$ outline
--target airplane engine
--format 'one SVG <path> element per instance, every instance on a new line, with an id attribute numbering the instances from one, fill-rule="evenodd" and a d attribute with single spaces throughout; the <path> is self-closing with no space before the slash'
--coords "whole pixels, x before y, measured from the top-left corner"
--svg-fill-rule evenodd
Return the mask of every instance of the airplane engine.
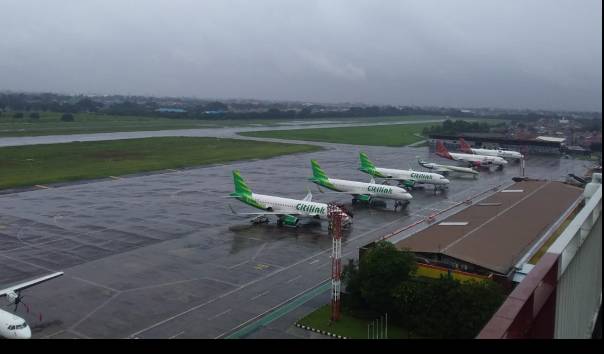
<path id="1" fill-rule="evenodd" d="M 295 226 L 298 224 L 299 220 L 297 217 L 290 215 L 286 215 L 278 219 L 278 224 L 280 225 L 291 226 Z"/>
<path id="2" fill-rule="evenodd" d="M 367 195 L 360 195 L 355 199 L 359 199 L 357 200 L 365 202 L 370 202 L 371 200 L 371 196 Z M 342 208 L 342 206 L 339 207 Z"/>
<path id="3" fill-rule="evenodd" d="M 6 294 L 7 299 L 11 305 L 18 301 L 19 297 L 20 296 L 16 293 L 12 291 Z"/>
<path id="4" fill-rule="evenodd" d="M 403 186 L 403 187 L 411 189 L 414 187 L 415 183 L 415 181 L 413 180 L 405 180 L 405 182 L 404 180 L 402 184 Z"/>

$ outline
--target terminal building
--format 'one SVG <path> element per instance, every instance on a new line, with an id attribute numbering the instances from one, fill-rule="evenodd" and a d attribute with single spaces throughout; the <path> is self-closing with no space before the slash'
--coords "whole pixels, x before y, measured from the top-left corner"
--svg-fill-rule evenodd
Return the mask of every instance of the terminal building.
<path id="1" fill-rule="evenodd" d="M 427 220 L 426 226 L 413 234 L 389 239 L 397 248 L 414 252 L 418 260 L 418 275 L 438 277 L 443 274 L 448 274 L 459 280 L 490 278 L 506 286 L 509 292 L 505 301 L 483 328 L 477 338 L 601 338 L 602 264 L 602 196 L 601 173 L 594 173 L 592 181 L 583 189 L 557 181 L 524 180 L 497 191 L 483 199 L 471 203 L 464 209 L 441 220 Z M 369 244 L 360 249 L 359 257 L 373 245 Z"/>
<path id="2" fill-rule="evenodd" d="M 437 222 L 423 230 L 395 243 L 396 247 L 414 252 L 421 263 L 474 274 L 516 281 L 521 280 L 531 267 L 529 261 L 568 218 L 575 212 L 581 201 L 583 190 L 575 186 L 553 181 L 522 181 L 514 184 L 474 204 L 455 214 Z"/>
<path id="3" fill-rule="evenodd" d="M 499 147 L 503 149 L 517 151 L 525 155 L 529 154 L 548 155 L 560 155 L 564 149 L 564 138 L 549 140 L 551 139 L 516 139 L 508 138 L 501 134 L 483 133 L 471 133 L 463 134 L 453 135 L 433 134 L 429 135 L 429 145 L 431 150 L 434 150 L 437 141 L 441 139 L 448 150 L 455 151 L 459 150 L 459 139 L 462 138 L 467 141 L 469 145 L 475 148 L 485 148 L 490 149 Z"/>

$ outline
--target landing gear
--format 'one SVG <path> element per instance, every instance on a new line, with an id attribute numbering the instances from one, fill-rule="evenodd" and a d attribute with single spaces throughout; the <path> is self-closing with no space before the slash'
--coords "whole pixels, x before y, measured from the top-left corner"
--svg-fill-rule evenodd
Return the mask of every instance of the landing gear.
<path id="1" fill-rule="evenodd" d="M 394 210 L 396 212 L 400 206 L 401 210 L 403 210 L 411 203 L 408 201 L 404 201 L 396 200 L 394 204 Z"/>
<path id="2" fill-rule="evenodd" d="M 441 187 L 435 186 L 434 189 L 434 195 L 438 194 L 440 191 L 440 193 L 444 193 L 449 189 L 446 187 Z"/>
<path id="3" fill-rule="evenodd" d="M 260 224 L 264 224 L 269 222 L 269 221 L 268 217 L 264 216 L 265 215 L 261 215 L 251 220 L 250 222 L 255 225 Z"/>

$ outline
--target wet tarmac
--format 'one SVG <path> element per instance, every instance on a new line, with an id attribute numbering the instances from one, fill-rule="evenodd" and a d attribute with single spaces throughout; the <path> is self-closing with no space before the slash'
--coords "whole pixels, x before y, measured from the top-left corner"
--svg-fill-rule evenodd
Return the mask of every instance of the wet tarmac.
<path id="1" fill-rule="evenodd" d="M 354 211 L 354 225 L 344 234 L 343 253 L 345 258 L 357 256 L 358 248 L 394 230 L 495 186 L 512 183 L 511 177 L 519 175 L 519 166 L 513 163 L 503 171 L 483 172 L 478 179 L 453 177 L 447 193 L 434 194 L 431 190 L 412 190 L 414 198 L 406 210 L 394 212 L 392 201 L 383 207 L 352 206 L 348 195 L 322 194 L 307 180 L 311 173 L 309 159 L 317 159 L 327 174 L 335 178 L 368 181 L 370 177 L 357 170 L 359 152 L 364 150 L 379 167 L 420 169 L 415 156 L 444 163 L 424 148 L 392 148 L 329 144 L 318 144 L 327 148 L 323 151 L 179 171 L 10 194 L 0 196 L 0 284 L 5 285 L 54 271 L 65 271 L 65 276 L 25 291 L 25 301 L 32 310 L 30 314 L 19 312 L 32 325 L 34 338 L 211 338 L 222 337 L 258 316 L 329 278 L 331 244 L 325 222 L 306 223 L 297 228 L 278 227 L 274 224 L 254 225 L 230 212 L 228 205 L 240 211 L 255 211 L 235 200 L 225 197 L 233 190 L 231 171 L 238 168 L 254 192 L 302 199 L 310 188 L 316 201 L 343 201 Z M 561 180 L 569 173 L 583 174 L 588 162 L 532 156 L 526 162 L 527 176 Z M 249 337 L 299 337 L 299 333 L 290 328 L 296 316 L 311 309 L 306 305 Z M 226 128 L 219 136 L 234 134 Z M 44 315 L 41 322 L 36 318 L 39 311 Z"/>

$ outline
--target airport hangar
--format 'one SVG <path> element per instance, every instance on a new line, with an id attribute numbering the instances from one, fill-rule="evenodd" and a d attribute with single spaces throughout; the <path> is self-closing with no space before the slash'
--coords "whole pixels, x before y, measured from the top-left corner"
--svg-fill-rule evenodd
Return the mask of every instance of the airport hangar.
<path id="1" fill-rule="evenodd" d="M 413 234 L 400 239 L 390 239 L 398 249 L 404 249 L 414 252 L 417 256 L 420 269 L 427 267 L 437 270 L 436 274 L 451 273 L 455 277 L 491 278 L 512 286 L 510 281 L 519 282 L 533 268 L 529 261 L 553 238 L 558 236 L 558 231 L 566 220 L 572 217 L 581 208 L 583 189 L 561 182 L 528 180 L 515 183 L 508 187 L 472 204 L 468 207 Z M 359 250 L 359 257 L 374 244 L 370 243 Z"/>

